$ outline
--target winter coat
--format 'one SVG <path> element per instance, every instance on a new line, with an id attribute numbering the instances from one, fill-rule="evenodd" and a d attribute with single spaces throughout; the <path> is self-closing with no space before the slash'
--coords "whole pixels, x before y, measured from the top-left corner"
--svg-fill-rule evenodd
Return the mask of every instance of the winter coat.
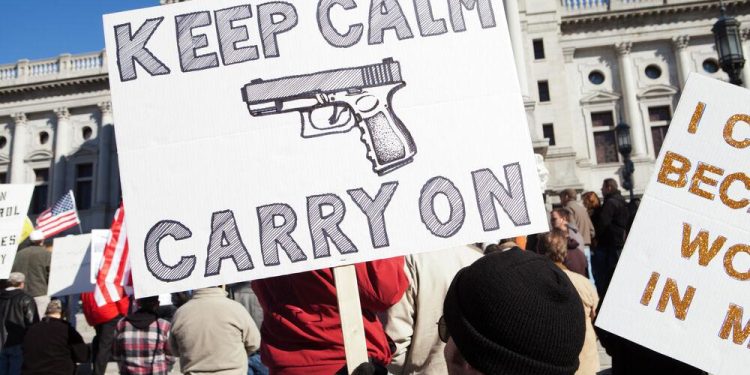
<path id="1" fill-rule="evenodd" d="M 110 321 L 118 317 L 127 315 L 130 302 L 129 298 L 124 298 L 117 302 L 106 304 L 100 307 L 97 304 L 93 292 L 81 293 L 82 309 L 86 320 L 90 326 L 96 326 Z"/>
<path id="2" fill-rule="evenodd" d="M 226 292 L 220 288 L 213 287 L 196 290 L 191 299 L 176 311 L 173 318 L 169 341 L 172 355 L 180 358 L 180 367 L 182 372 L 187 375 L 207 374 L 222 375 L 246 374 L 248 370 L 248 356 L 258 350 L 260 343 L 260 334 L 247 310 L 240 304 L 228 298 Z"/>
<path id="3" fill-rule="evenodd" d="M 22 344 L 27 329 L 33 324 L 39 321 L 36 304 L 33 298 L 22 290 L 15 288 L 8 288 L 0 293 L 0 314 L 3 324 L 0 330 L 0 349 Z"/>
<path id="4" fill-rule="evenodd" d="M 627 234 L 627 228 L 630 215 L 626 202 L 618 190 L 605 196 L 603 204 L 597 218 L 598 222 L 595 223 L 598 247 L 619 250 L 623 248 Z"/>
<path id="5" fill-rule="evenodd" d="M 89 349 L 80 334 L 66 321 L 55 318 L 45 317 L 43 320 L 31 326 L 26 333 L 23 344 L 23 360 L 22 375 L 73 375 L 76 370 L 76 363 L 88 362 L 89 358 Z"/>
<path id="6" fill-rule="evenodd" d="M 472 246 L 462 246 L 439 251 L 413 254 L 406 257 L 406 274 L 409 280 L 409 286 L 401 300 L 382 315 L 385 331 L 395 344 L 396 348 L 392 363 L 387 367 L 392 374 L 436 375 L 448 373 L 443 352 L 445 345 L 438 336 L 437 323 L 443 314 L 443 300 L 456 273 L 461 269 L 471 264 L 482 256 L 481 250 Z"/>
<path id="7" fill-rule="evenodd" d="M 582 243 L 583 239 L 574 228 L 570 227 L 568 229 L 568 238 L 567 255 L 564 261 L 564 265 L 570 270 L 588 278 L 588 263 L 582 248 L 583 244 Z"/>
<path id="8" fill-rule="evenodd" d="M 594 287 L 588 278 L 566 269 L 562 269 L 568 277 L 577 291 L 582 302 L 586 323 L 586 330 L 584 344 L 579 355 L 579 367 L 575 375 L 591 375 L 595 374 L 599 371 L 600 365 L 596 334 L 593 327 L 592 318 L 592 313 L 598 305 L 599 297 Z"/>
<path id="9" fill-rule="evenodd" d="M 332 375 L 346 365 L 341 325 L 332 268 L 312 271 L 253 281 L 252 286 L 264 310 L 265 315 L 262 327 L 261 359 L 269 368 L 271 375 L 301 374 L 312 375 Z M 384 311 L 399 301 L 408 285 L 404 270 L 404 257 L 395 257 L 355 265 L 360 297 L 368 357 L 380 364 L 385 365 L 391 362 L 391 352 L 386 335 L 376 313 Z"/>
<path id="10" fill-rule="evenodd" d="M 584 241 L 580 246 L 590 246 L 593 237 L 595 237 L 595 228 L 585 207 L 576 201 L 568 201 L 565 207 L 571 214 L 571 220 L 572 222 L 578 230 Z"/>
<path id="11" fill-rule="evenodd" d="M 29 246 L 18 251 L 14 260 L 12 268 L 12 272 L 19 272 L 25 274 L 25 285 L 24 289 L 30 296 L 35 297 L 47 295 L 51 258 L 51 252 L 40 246 Z"/>

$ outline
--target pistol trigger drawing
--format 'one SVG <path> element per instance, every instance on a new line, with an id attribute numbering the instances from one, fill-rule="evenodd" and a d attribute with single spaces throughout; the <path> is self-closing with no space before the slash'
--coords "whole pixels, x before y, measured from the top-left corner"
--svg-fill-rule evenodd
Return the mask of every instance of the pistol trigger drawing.
<path id="1" fill-rule="evenodd" d="M 417 151 L 415 143 L 409 131 L 396 115 L 392 106 L 393 93 L 407 85 L 401 78 L 399 62 L 388 58 L 377 64 L 331 70 L 267 80 L 256 79 L 245 85 L 241 92 L 252 117 L 292 112 L 300 113 L 302 126 L 301 135 L 304 139 L 349 131 L 356 126 L 361 130 L 361 140 L 367 148 L 366 156 L 371 161 L 373 171 L 379 175 L 383 175 L 410 163 Z"/>

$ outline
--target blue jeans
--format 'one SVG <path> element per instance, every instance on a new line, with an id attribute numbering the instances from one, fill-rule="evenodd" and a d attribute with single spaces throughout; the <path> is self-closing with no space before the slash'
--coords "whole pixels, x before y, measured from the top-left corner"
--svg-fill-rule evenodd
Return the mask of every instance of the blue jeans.
<path id="1" fill-rule="evenodd" d="M 260 353 L 255 353 L 248 357 L 248 375 L 268 375 L 269 373 L 268 368 L 261 362 Z"/>
<path id="2" fill-rule="evenodd" d="M 4 348 L 0 353 L 0 375 L 20 375 L 21 373 L 23 357 L 22 346 L 20 345 L 15 345 L 13 346 Z"/>

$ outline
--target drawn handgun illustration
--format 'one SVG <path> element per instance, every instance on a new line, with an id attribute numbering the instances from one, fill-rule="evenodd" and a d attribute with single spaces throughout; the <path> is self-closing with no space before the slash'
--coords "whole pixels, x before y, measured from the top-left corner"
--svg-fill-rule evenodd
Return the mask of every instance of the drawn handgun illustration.
<path id="1" fill-rule="evenodd" d="M 416 145 L 409 131 L 396 115 L 391 105 L 393 93 L 407 84 L 401 78 L 400 64 L 389 57 L 377 64 L 346 68 L 267 80 L 257 79 L 244 86 L 242 94 L 252 116 L 261 116 L 296 111 L 301 114 L 302 128 L 301 137 L 307 138 L 347 132 L 357 125 L 361 131 L 361 139 L 367 148 L 367 157 L 372 163 L 373 171 L 380 175 L 386 174 L 411 162 L 416 152 Z"/>

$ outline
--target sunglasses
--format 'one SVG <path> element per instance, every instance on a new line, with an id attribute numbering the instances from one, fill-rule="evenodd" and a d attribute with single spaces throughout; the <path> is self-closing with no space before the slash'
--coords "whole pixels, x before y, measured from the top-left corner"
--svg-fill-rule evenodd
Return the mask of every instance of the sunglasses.
<path id="1" fill-rule="evenodd" d="M 447 324 L 445 320 L 444 316 L 441 316 L 437 324 L 438 326 L 438 334 L 440 339 L 443 343 L 447 343 L 448 342 L 450 338 L 450 334 L 448 330 Z"/>

